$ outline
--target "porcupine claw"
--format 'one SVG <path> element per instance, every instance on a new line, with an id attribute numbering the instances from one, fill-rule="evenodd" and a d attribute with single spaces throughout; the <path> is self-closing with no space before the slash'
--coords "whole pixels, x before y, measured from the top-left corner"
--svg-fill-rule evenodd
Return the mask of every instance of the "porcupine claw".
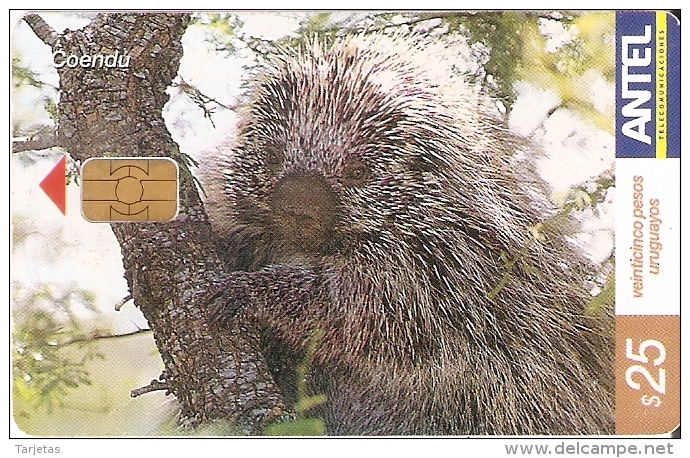
<path id="1" fill-rule="evenodd" d="M 210 322 L 225 324 L 235 317 L 249 306 L 249 298 L 242 287 L 237 286 L 234 282 L 227 282 L 230 284 L 224 284 L 216 291 L 208 296 L 207 302 L 209 311 L 208 318 Z"/>

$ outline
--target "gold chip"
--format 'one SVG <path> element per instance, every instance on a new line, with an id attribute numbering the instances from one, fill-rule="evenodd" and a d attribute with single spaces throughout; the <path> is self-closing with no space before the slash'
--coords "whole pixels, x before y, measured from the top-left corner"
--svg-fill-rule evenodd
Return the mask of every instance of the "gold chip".
<path id="1" fill-rule="evenodd" d="M 81 193 L 82 213 L 85 219 L 91 222 L 130 222 L 134 221 L 163 222 L 172 220 L 178 213 L 178 165 L 172 158 L 92 158 L 84 162 L 81 169 L 82 184 Z"/>

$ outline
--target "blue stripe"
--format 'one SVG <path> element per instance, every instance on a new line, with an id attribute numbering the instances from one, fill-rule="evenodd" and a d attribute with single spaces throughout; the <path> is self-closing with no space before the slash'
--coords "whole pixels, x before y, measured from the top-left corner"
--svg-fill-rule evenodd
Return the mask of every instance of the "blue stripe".
<path id="1" fill-rule="evenodd" d="M 641 157 L 652 158 L 656 156 L 655 141 L 655 65 L 656 16 L 654 12 L 620 11 L 616 13 L 616 157 L 625 158 L 634 158 Z M 648 44 L 644 36 L 650 37 Z M 650 81 L 639 81 L 646 78 Z"/>
<path id="2" fill-rule="evenodd" d="M 667 152 L 667 157 L 680 158 L 680 134 L 681 130 L 680 123 L 681 114 L 680 107 L 680 83 L 681 79 L 680 62 L 680 28 L 678 20 L 673 16 L 669 14 L 667 17 L 668 41 L 668 90 L 667 103 L 669 112 L 668 119 L 669 130 Z"/>

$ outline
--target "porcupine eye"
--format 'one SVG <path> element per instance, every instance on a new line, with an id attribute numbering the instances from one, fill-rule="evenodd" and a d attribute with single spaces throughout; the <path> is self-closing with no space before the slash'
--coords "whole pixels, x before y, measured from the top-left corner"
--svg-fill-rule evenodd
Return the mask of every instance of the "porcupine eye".
<path id="1" fill-rule="evenodd" d="M 341 180 L 343 185 L 349 187 L 362 185 L 370 176 L 370 171 L 367 165 L 357 159 L 353 159 L 346 162 L 343 168 L 342 176 Z"/>

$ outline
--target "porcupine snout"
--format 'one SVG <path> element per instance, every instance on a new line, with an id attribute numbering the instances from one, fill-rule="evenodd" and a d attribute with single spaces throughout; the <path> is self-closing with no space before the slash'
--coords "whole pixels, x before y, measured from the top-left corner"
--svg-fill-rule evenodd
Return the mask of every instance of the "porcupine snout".
<path id="1" fill-rule="evenodd" d="M 336 219 L 337 199 L 329 184 L 321 176 L 300 172 L 293 172 L 283 177 L 273 189 L 271 204 L 273 216 L 279 232 L 284 242 L 299 251 L 307 253 L 321 252 L 327 244 Z"/>

